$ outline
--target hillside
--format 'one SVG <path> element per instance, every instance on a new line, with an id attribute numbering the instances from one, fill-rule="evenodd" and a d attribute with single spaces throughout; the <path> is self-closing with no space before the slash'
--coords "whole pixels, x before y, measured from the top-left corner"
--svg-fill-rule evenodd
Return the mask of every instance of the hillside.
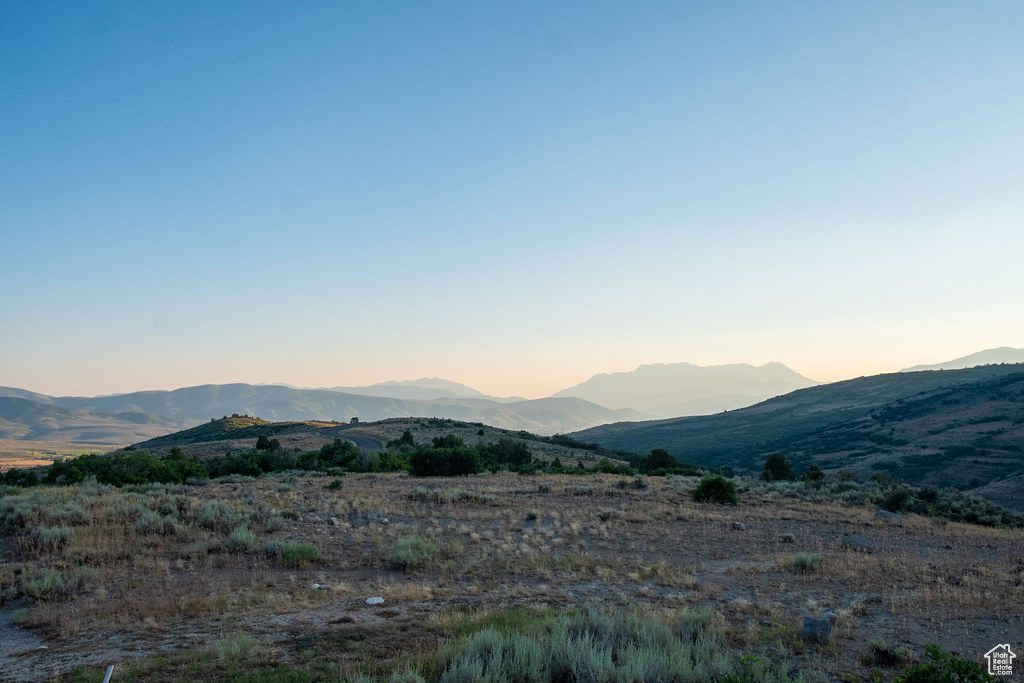
<path id="1" fill-rule="evenodd" d="M 999 347 L 978 352 L 962 357 L 932 365 L 917 365 L 906 369 L 901 372 L 912 372 L 930 370 L 948 370 L 969 368 L 984 365 L 1010 363 L 1008 364 L 1024 363 L 1024 349 L 1019 349 L 1008 347 Z"/>
<path id="2" fill-rule="evenodd" d="M 708 416 L 608 425 L 573 433 L 578 440 L 641 453 L 664 447 L 677 459 L 701 465 L 733 467 L 736 471 L 757 474 L 768 454 L 780 450 L 801 469 L 813 463 L 825 469 L 847 469 L 864 474 L 880 472 L 915 483 L 953 486 L 978 492 L 1001 504 L 1024 510 L 1024 489 L 1017 485 L 998 485 L 1002 481 L 1020 483 L 1024 464 L 1024 365 L 1004 365 L 959 370 L 878 375 L 804 389 L 744 409 Z"/>
<path id="3" fill-rule="evenodd" d="M 0 439 L 11 439 L 105 445 L 115 445 L 128 443 L 180 428 L 183 424 L 178 420 L 162 418 L 138 412 L 125 412 L 117 414 L 92 413 L 16 397 L 0 397 Z"/>
<path id="4" fill-rule="evenodd" d="M 260 436 L 277 439 L 285 450 L 315 450 L 339 438 L 350 441 L 364 450 L 382 450 L 391 441 L 400 439 L 405 431 L 409 432 L 416 444 L 431 444 L 435 438 L 450 435 L 457 436 L 468 446 L 508 439 L 524 443 L 534 457 L 546 462 L 557 458 L 567 465 L 581 461 L 587 466 L 592 466 L 607 455 L 588 450 L 569 447 L 528 432 L 508 430 L 483 424 L 438 418 L 392 418 L 380 421 L 350 424 L 316 421 L 273 422 L 248 416 L 218 419 L 189 429 L 134 444 L 127 448 L 162 456 L 170 452 L 171 448 L 180 448 L 186 456 L 202 458 L 253 448 Z M 626 464 L 622 460 L 608 457 L 614 464 Z"/>
<path id="5" fill-rule="evenodd" d="M 580 384 L 556 393 L 555 397 L 577 397 L 612 408 L 631 408 L 657 417 L 677 417 L 683 415 L 700 415 L 748 406 L 768 398 L 813 385 L 813 381 L 797 373 L 781 363 L 770 363 L 760 366 L 736 364 L 703 367 L 687 363 L 665 364 L 641 365 L 631 372 L 599 374 Z"/>

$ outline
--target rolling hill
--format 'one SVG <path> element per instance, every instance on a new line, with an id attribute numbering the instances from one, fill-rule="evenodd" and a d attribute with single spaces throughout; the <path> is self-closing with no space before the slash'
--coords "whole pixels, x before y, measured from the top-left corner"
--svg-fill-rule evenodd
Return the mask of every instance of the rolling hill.
<path id="1" fill-rule="evenodd" d="M 319 420 L 330 421 L 347 421 L 354 417 L 367 421 L 409 416 L 450 418 L 470 422 L 484 422 L 503 428 L 547 434 L 562 433 L 614 421 L 643 418 L 643 414 L 627 410 L 611 410 L 577 398 L 556 398 L 505 401 L 479 397 L 447 397 L 423 400 L 361 395 L 325 389 L 314 390 L 272 385 L 227 384 L 190 387 L 169 391 L 148 391 L 97 397 L 49 397 L 17 389 L 0 389 L 0 438 L 66 441 L 118 445 L 158 436 L 219 417 L 235 414 L 259 415 L 273 421 Z M 33 400 L 20 397 L 32 394 Z"/>
<path id="2" fill-rule="evenodd" d="M 605 406 L 618 409 L 629 408 L 658 417 L 674 417 L 686 415 L 703 415 L 748 406 L 765 399 L 817 384 L 780 363 L 768 363 L 761 366 L 734 364 L 703 367 L 687 363 L 663 364 L 641 365 L 631 372 L 599 374 L 580 384 L 556 393 L 555 397 L 577 397 Z"/>
<path id="3" fill-rule="evenodd" d="M 729 466 L 738 472 L 757 474 L 769 454 L 779 450 L 801 470 L 813 463 L 826 470 L 847 469 L 863 474 L 882 473 L 913 483 L 955 486 L 964 490 L 977 490 L 1000 504 L 1024 510 L 1024 492 L 1019 485 L 1024 467 L 1024 365 L 993 365 L 961 370 L 896 373 L 855 379 L 800 390 L 743 409 L 707 416 L 604 425 L 572 434 L 574 438 L 608 447 L 642 453 L 664 447 L 677 459 L 705 466 Z M 1019 482 L 1013 486 L 997 485 L 1003 480 Z"/>
<path id="4" fill-rule="evenodd" d="M 8 396 L 0 397 L 0 439 L 10 439 L 105 445 L 116 445 L 129 443 L 158 434 L 179 429 L 184 425 L 183 421 L 162 418 L 139 412 L 124 412 L 117 414 L 94 413 Z"/>

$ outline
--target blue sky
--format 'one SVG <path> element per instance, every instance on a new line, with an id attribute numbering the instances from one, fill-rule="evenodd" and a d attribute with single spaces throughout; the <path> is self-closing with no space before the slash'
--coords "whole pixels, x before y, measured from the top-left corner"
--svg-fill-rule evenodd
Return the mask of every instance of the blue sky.
<path id="1" fill-rule="evenodd" d="M 628 370 L 644 362 L 783 362 L 817 380 L 833 380 L 940 360 L 999 345 L 1024 346 L 1024 161 L 1024 48 L 1019 38 L 1024 6 L 1018 2 L 665 3 L 0 2 L 0 320 L 0 383 L 51 393 L 95 394 L 235 380 L 325 386 L 440 375 L 495 394 L 543 396 L 603 371 Z"/>

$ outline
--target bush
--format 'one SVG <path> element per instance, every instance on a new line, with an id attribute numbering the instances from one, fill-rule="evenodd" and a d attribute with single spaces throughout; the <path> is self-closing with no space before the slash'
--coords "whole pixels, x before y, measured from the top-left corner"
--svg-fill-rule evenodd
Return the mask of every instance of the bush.
<path id="1" fill-rule="evenodd" d="M 313 562 L 319 557 L 319 551 L 317 547 L 311 543 L 294 543 L 281 546 L 280 551 L 281 556 L 286 564 L 293 567 L 300 566 Z"/>
<path id="2" fill-rule="evenodd" d="M 781 453 L 776 452 L 770 455 L 765 464 L 760 478 L 767 481 L 794 480 L 795 476 L 792 471 L 790 464 Z"/>
<path id="3" fill-rule="evenodd" d="M 35 529 L 34 535 L 41 550 L 55 551 L 67 545 L 76 538 L 76 529 L 67 527 L 40 527 Z"/>
<path id="4" fill-rule="evenodd" d="M 997 680 L 988 674 L 984 668 L 977 663 L 957 657 L 950 653 L 944 653 L 938 645 L 930 645 L 925 648 L 930 661 L 909 668 L 894 679 L 894 683 L 981 683 Z"/>
<path id="5" fill-rule="evenodd" d="M 437 549 L 437 544 L 417 535 L 400 538 L 387 553 L 386 558 L 388 564 L 394 568 L 404 570 L 419 568 L 425 566 L 432 558 Z"/>
<path id="6" fill-rule="evenodd" d="M 255 548 L 255 535 L 246 526 L 240 525 L 234 529 L 225 541 L 225 548 L 230 552 L 246 552 Z"/>
<path id="7" fill-rule="evenodd" d="M 803 573 L 812 573 L 820 570 L 823 560 L 822 555 L 815 553 L 797 553 L 791 561 L 791 567 L 796 571 Z"/>
<path id="8" fill-rule="evenodd" d="M 738 496 L 734 482 L 720 475 L 710 474 L 703 477 L 691 495 L 695 502 L 708 502 L 734 505 L 738 504 Z"/>
<path id="9" fill-rule="evenodd" d="M 211 530 L 224 532 L 237 526 L 240 521 L 240 516 L 225 502 L 221 500 L 209 500 L 203 502 L 199 509 L 198 518 L 199 525 Z"/>

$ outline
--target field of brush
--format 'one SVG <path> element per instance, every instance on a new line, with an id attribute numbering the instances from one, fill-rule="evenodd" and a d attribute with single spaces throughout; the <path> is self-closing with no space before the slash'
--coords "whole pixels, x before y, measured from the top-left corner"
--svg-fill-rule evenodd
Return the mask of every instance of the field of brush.
<path id="1" fill-rule="evenodd" d="M 455 478 L 414 478 L 401 473 L 328 476 L 280 474 L 259 478 L 227 477 L 196 485 L 115 488 L 96 484 L 4 490 L 0 500 L 0 652 L 4 678 L 15 680 L 100 680 L 107 665 L 115 664 L 115 680 L 419 680 L 480 680 L 503 656 L 527 680 L 578 680 L 587 671 L 596 680 L 869 680 L 891 678 L 934 643 L 976 661 L 996 643 L 1017 643 L 1024 587 L 1024 531 L 960 524 L 908 514 L 897 520 L 878 517 L 873 507 L 799 500 L 758 482 L 739 479 L 740 501 L 736 507 L 699 503 L 690 498 L 697 478 L 496 474 Z M 821 616 L 827 610 L 839 615 L 828 642 L 811 645 L 800 636 L 803 616 Z"/>

